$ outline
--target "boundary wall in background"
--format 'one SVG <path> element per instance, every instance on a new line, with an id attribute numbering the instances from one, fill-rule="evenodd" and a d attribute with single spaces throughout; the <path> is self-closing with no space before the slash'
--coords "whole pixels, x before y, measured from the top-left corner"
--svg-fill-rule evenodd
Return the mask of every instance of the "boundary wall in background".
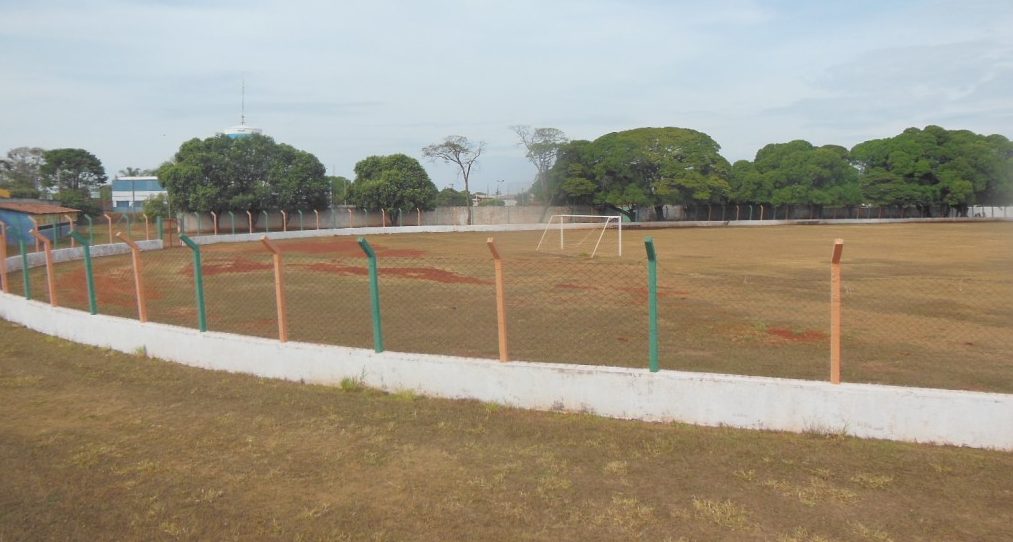
<path id="1" fill-rule="evenodd" d="M 521 408 L 588 412 L 608 417 L 768 430 L 838 432 L 860 437 L 1013 450 L 1013 395 L 878 385 L 824 382 L 662 370 L 654 374 L 645 369 L 543 363 L 511 362 L 411 353 L 385 352 L 275 340 L 192 329 L 86 313 L 0 293 L 0 317 L 52 336 L 132 354 L 142 349 L 150 356 L 191 366 L 296 381 L 333 385 L 348 377 L 369 386 L 389 391 L 409 389 L 428 396 L 473 399 Z"/>

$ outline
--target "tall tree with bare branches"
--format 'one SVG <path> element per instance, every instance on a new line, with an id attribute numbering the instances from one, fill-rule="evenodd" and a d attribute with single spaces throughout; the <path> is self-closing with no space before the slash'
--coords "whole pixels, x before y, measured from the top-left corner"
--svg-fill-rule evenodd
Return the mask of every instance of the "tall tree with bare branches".
<path id="1" fill-rule="evenodd" d="M 547 174 L 554 164 L 561 148 L 569 142 L 564 132 L 555 128 L 535 128 L 525 125 L 517 125 L 510 127 L 518 136 L 526 149 L 526 157 L 537 168 L 537 175 L 535 181 L 536 188 L 535 193 L 549 205 L 550 196 L 547 191 Z"/>
<path id="2" fill-rule="evenodd" d="M 458 167 L 464 182 L 464 188 L 469 200 L 468 209 L 468 225 L 471 225 L 473 221 L 471 205 L 471 198 L 469 186 L 469 179 L 472 169 L 485 147 L 485 142 L 473 142 L 464 136 L 452 135 L 446 137 L 443 142 L 426 146 L 422 150 L 423 156 L 433 161 L 441 161 L 447 163 L 454 164 Z"/>

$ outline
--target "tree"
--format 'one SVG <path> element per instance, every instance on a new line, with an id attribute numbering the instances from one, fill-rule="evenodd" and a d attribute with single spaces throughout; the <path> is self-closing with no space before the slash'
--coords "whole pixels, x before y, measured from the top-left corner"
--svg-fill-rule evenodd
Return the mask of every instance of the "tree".
<path id="1" fill-rule="evenodd" d="M 271 208 L 306 209 L 327 208 L 330 185 L 325 177 L 325 168 L 315 156 L 286 144 L 279 144 L 268 136 L 255 134 L 238 138 L 230 138 L 224 135 L 201 139 L 194 138 L 182 144 L 172 160 L 162 165 L 156 174 L 167 189 L 174 207 L 181 211 L 192 212 L 258 211 Z"/>
<path id="2" fill-rule="evenodd" d="M 339 205 L 347 204 L 351 186 L 352 186 L 352 181 L 342 176 L 328 176 L 326 178 L 329 184 L 331 192 L 331 200 L 332 204 Z"/>
<path id="3" fill-rule="evenodd" d="M 404 154 L 382 156 L 370 156 L 356 164 L 355 169 L 356 177 L 351 188 L 350 199 L 355 205 L 374 210 L 416 209 L 414 208 L 432 209 L 438 191 L 425 170 L 417 160 Z"/>
<path id="4" fill-rule="evenodd" d="M 983 136 L 964 130 L 952 131 L 930 125 L 923 129 L 909 128 L 897 136 L 860 143 L 851 150 L 851 158 L 862 173 L 860 181 L 864 195 L 869 201 L 883 205 L 917 206 L 924 215 L 931 215 L 933 205 L 941 206 L 945 215 L 953 208 L 958 215 L 966 215 L 969 205 L 977 203 L 993 205 L 1005 205 L 1013 200 L 1013 146 L 1008 139 L 1000 135 Z"/>
<path id="5" fill-rule="evenodd" d="M 448 187 L 440 191 L 437 195 L 435 201 L 435 207 L 462 207 L 470 205 L 468 195 L 463 192 Z"/>
<path id="6" fill-rule="evenodd" d="M 107 178 L 100 160 L 96 156 L 83 149 L 63 148 L 45 151 L 43 155 L 44 162 L 40 168 L 44 186 L 48 188 L 55 187 L 58 192 L 82 192 L 86 195 L 91 188 L 95 188 L 106 182 Z"/>
<path id="7" fill-rule="evenodd" d="M 564 132 L 555 128 L 534 128 L 524 125 L 510 126 L 520 139 L 526 150 L 526 158 L 536 167 L 537 173 L 535 181 L 536 191 L 547 203 L 549 199 L 547 176 L 556 161 L 561 148 L 569 142 Z"/>
<path id="8" fill-rule="evenodd" d="M 150 218 L 161 217 L 165 218 L 169 216 L 170 207 L 169 206 L 169 200 L 166 194 L 159 194 L 144 201 L 143 208 L 143 214 Z"/>
<path id="9" fill-rule="evenodd" d="M 448 163 L 455 164 L 459 169 L 464 182 L 465 192 L 470 199 L 469 177 L 472 169 L 485 147 L 485 142 L 473 143 L 464 136 L 452 135 L 445 138 L 444 142 L 427 146 L 422 149 L 423 155 L 433 161 L 439 160 Z M 471 205 L 468 205 L 468 225 L 473 223 Z"/>
<path id="10" fill-rule="evenodd" d="M 723 201 L 729 194 L 729 164 L 719 153 L 720 146 L 704 133 L 689 129 L 669 127 L 665 128 L 643 128 L 607 134 L 591 142 L 581 141 L 571 142 L 560 149 L 559 156 L 548 177 L 551 193 L 559 194 L 569 199 L 589 199 L 596 205 L 618 211 L 634 220 L 639 207 L 654 206 L 660 216 L 660 205 L 672 203 L 691 204 Z"/>
<path id="11" fill-rule="evenodd" d="M 13 197 L 35 198 L 39 197 L 42 187 L 42 177 L 41 168 L 45 161 L 43 156 L 45 151 L 41 148 L 29 147 L 18 147 L 8 151 L 5 159 L 0 160 L 0 185 L 10 190 Z"/>
<path id="12" fill-rule="evenodd" d="M 758 151 L 751 171 L 747 168 L 737 168 L 741 177 L 734 183 L 740 191 L 757 190 L 756 196 L 769 196 L 768 201 L 776 205 L 788 205 L 809 206 L 811 214 L 820 214 L 824 205 L 843 205 L 851 207 L 862 201 L 858 187 L 858 171 L 852 166 L 847 149 L 832 145 L 817 147 L 805 140 L 796 140 L 786 143 L 767 145 Z"/>

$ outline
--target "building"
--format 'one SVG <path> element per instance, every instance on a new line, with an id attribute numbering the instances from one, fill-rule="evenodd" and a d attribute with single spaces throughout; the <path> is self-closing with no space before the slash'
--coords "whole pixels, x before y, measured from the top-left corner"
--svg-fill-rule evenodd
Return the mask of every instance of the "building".
<path id="1" fill-rule="evenodd" d="M 113 211 L 121 213 L 138 213 L 143 211 L 144 202 L 148 199 L 167 192 L 156 176 L 129 176 L 115 178 L 112 183 L 112 198 Z"/>
<path id="2" fill-rule="evenodd" d="M 70 222 L 78 220 L 79 210 L 31 200 L 22 200 L 18 201 L 0 201 L 0 222 L 6 224 L 8 244 L 16 245 L 19 239 L 29 243 L 34 243 L 35 239 L 29 231 L 38 227 L 39 233 L 52 240 L 56 240 L 66 237 L 70 230 Z"/>

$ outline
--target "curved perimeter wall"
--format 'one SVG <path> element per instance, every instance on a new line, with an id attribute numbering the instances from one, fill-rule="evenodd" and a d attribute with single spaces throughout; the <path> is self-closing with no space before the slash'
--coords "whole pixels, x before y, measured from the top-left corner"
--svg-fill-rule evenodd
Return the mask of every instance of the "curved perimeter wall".
<path id="1" fill-rule="evenodd" d="M 291 342 L 196 330 L 59 308 L 7 294 L 0 294 L 0 317 L 49 335 L 132 354 L 142 348 L 151 356 L 192 366 L 282 379 L 334 385 L 346 378 L 361 380 L 367 386 L 389 391 L 408 389 L 430 396 L 473 399 L 529 409 L 583 411 L 609 417 L 769 430 L 839 432 L 861 437 L 1013 450 L 1013 394 L 1004 394 L 846 383 L 835 385 L 825 382 L 675 371 L 561 364 L 514 362 L 397 352 L 375 353 L 371 350 Z M 388 233 L 377 227 L 347 233 L 351 234 Z M 448 231 L 423 226 L 414 231 Z M 316 235 L 334 235 L 323 230 Z"/>

